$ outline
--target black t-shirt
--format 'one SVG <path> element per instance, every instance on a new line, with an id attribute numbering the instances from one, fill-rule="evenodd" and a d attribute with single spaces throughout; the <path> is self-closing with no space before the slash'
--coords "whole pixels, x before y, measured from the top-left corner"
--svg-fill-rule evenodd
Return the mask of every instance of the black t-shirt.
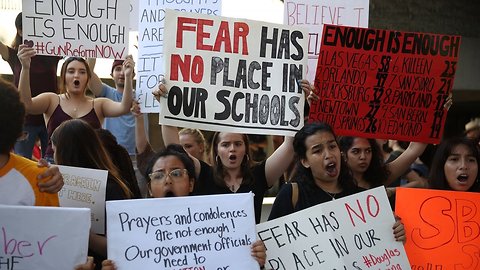
<path id="1" fill-rule="evenodd" d="M 251 167 L 253 177 L 253 181 L 248 185 L 243 183 L 235 193 L 243 193 L 254 192 L 254 206 L 256 223 L 260 222 L 263 200 L 265 193 L 268 189 L 265 171 L 265 161 L 264 161 Z M 199 176 L 195 183 L 194 192 L 195 195 L 203 195 L 226 194 L 232 194 L 233 192 L 227 187 L 218 185 L 214 182 L 213 173 L 213 168 L 205 162 L 201 161 L 201 168 Z"/>
<path id="2" fill-rule="evenodd" d="M 272 207 L 268 220 L 270 220 L 288 215 L 301 210 L 323 203 L 333 200 L 332 197 L 326 192 L 317 186 L 312 184 L 307 186 L 307 184 L 299 182 L 297 183 L 298 189 L 298 198 L 295 208 L 292 204 L 292 184 L 290 183 L 283 185 L 276 197 L 275 201 Z M 356 187 L 352 189 L 345 189 L 341 192 L 334 195 L 335 199 L 337 199 L 351 195 L 366 190 L 360 187 Z"/>

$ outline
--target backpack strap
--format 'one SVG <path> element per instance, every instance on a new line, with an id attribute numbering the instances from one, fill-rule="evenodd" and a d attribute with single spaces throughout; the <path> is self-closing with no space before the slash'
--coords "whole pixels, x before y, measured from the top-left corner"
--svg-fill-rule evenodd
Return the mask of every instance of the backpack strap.
<path id="1" fill-rule="evenodd" d="M 298 201 L 298 186 L 296 182 L 293 182 L 291 183 L 292 187 L 292 196 L 291 201 L 292 199 L 292 204 L 293 208 L 295 208 Z"/>

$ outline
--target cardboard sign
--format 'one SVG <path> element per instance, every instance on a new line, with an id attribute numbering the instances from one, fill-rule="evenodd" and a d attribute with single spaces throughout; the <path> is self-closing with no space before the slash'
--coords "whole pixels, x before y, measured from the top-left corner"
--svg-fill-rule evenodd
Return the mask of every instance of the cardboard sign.
<path id="1" fill-rule="evenodd" d="M 103 58 L 124 59 L 127 55 L 129 39 L 129 19 L 130 5 L 118 0 L 70 1 L 63 1 L 49 0 L 39 1 L 23 0 L 23 33 L 24 43 L 29 44 L 34 47 L 38 55 L 65 56 L 74 56 L 90 58 Z"/>
<path id="2" fill-rule="evenodd" d="M 438 143 L 442 135 L 447 112 L 444 105 L 451 91 L 455 74 L 460 43 L 460 36 L 455 36 L 335 26 L 324 26 L 323 40 L 316 73 L 315 86 L 320 101 L 312 103 L 309 120 L 328 122 L 338 135 L 342 135 L 432 143 Z"/>
<path id="3" fill-rule="evenodd" d="M 309 34 L 308 45 L 308 66 L 306 78 L 312 83 L 315 78 L 315 72 L 319 55 L 323 29 L 323 24 L 362 27 L 368 27 L 369 11 L 369 0 L 324 0 L 320 1 L 316 0 L 284 0 L 284 24 L 289 25 L 298 25 L 308 27 Z"/>
<path id="4" fill-rule="evenodd" d="M 319 205 L 279 218 L 257 225 L 258 238 L 263 241 L 267 249 L 266 269 L 282 270 L 301 269 L 358 269 L 403 270 L 410 269 L 408 260 L 402 243 L 395 241 L 392 228 L 395 221 L 383 186 Z"/>
<path id="5" fill-rule="evenodd" d="M 292 135 L 303 126 L 304 94 L 298 83 L 305 73 L 307 56 L 305 51 L 307 39 L 307 32 L 299 28 L 256 21 L 182 13 L 168 10 L 166 16 L 165 41 L 166 73 L 168 98 L 161 99 L 160 123 L 169 125 L 207 130 L 259 134 Z"/>
<path id="6" fill-rule="evenodd" d="M 397 188 L 396 196 L 396 213 L 401 217 L 406 229 L 407 239 L 405 247 L 413 270 L 434 269 L 480 269 L 480 194 L 472 192 L 464 192 L 444 191 L 425 189 L 419 189 Z"/>
<path id="7" fill-rule="evenodd" d="M 87 256 L 90 222 L 90 210 L 77 208 L 43 207 L 19 206 L 14 206 L 0 205 L 0 269 L 4 270 L 27 269 L 41 269 L 58 270 L 73 269 L 77 265 L 85 263 Z"/>
<path id="8" fill-rule="evenodd" d="M 64 166 L 57 165 L 59 168 L 64 180 L 64 185 L 58 194 L 61 207 L 74 207 L 87 208 L 91 209 L 91 215 L 92 231 L 98 234 L 105 234 L 105 199 L 108 171 L 102 170 Z"/>
<path id="9" fill-rule="evenodd" d="M 180 1 L 172 0 L 153 1 L 145 0 L 139 0 L 138 31 L 138 36 L 139 48 L 137 65 L 136 98 L 139 99 L 140 106 L 143 113 L 159 113 L 159 104 L 153 96 L 151 92 L 157 88 L 158 84 L 164 77 L 165 72 L 164 65 L 164 53 L 163 48 L 165 36 L 164 30 L 166 9 L 173 9 L 183 11 L 213 15 L 220 15 L 221 11 L 221 0 Z"/>
<path id="10" fill-rule="evenodd" d="M 255 220 L 252 193 L 152 199 L 113 201 L 107 201 L 108 251 L 109 258 L 114 260 L 116 265 L 120 269 L 142 269 L 147 270 L 152 269 L 225 269 L 232 270 L 259 269 L 259 265 L 251 255 L 251 246 L 255 240 Z"/>

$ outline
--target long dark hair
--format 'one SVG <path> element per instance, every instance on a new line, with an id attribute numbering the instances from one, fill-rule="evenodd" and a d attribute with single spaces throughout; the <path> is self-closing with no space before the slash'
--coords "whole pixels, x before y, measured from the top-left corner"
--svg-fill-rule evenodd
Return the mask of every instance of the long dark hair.
<path id="1" fill-rule="evenodd" d="M 472 156 L 477 159 L 477 166 L 480 161 L 480 154 L 476 142 L 468 138 L 464 137 L 453 137 L 442 142 L 438 147 L 435 153 L 432 163 L 429 178 L 429 188 L 443 190 L 452 190 L 447 181 L 444 170 L 444 166 L 448 158 L 452 153 L 453 149 L 459 145 L 465 145 L 471 152 Z M 480 191 L 479 174 L 477 171 L 476 180 L 472 186 L 468 191 Z"/>
<path id="2" fill-rule="evenodd" d="M 383 157 L 378 144 L 374 139 L 367 139 L 372 151 L 372 156 L 371 161 L 367 169 L 364 174 L 364 179 L 370 184 L 372 188 L 384 185 L 388 178 L 389 174 L 384 162 Z M 340 148 L 346 158 L 348 152 L 351 148 L 356 137 L 346 136 L 341 136 L 338 140 Z"/>
<path id="3" fill-rule="evenodd" d="M 215 132 L 212 139 L 211 154 L 212 168 L 213 166 L 214 181 L 218 186 L 227 187 L 225 181 L 226 172 L 222 163 L 218 155 L 218 146 L 220 138 L 220 132 Z M 244 143 L 245 147 L 245 155 L 242 161 L 241 166 L 241 173 L 243 178 L 242 185 L 248 185 L 253 184 L 254 179 L 252 174 L 251 169 L 254 163 L 251 158 L 250 149 L 250 145 L 248 137 L 246 134 L 240 134 Z"/>
<path id="4" fill-rule="evenodd" d="M 122 180 L 124 180 L 127 185 L 132 192 L 135 198 L 141 198 L 141 194 L 133 165 L 128 152 L 124 147 L 118 144 L 117 140 L 113 134 L 109 130 L 103 129 L 96 129 L 95 131 L 105 148 L 113 163 L 119 171 Z"/>
<path id="5" fill-rule="evenodd" d="M 297 132 L 294 138 L 293 145 L 296 157 L 296 165 L 292 177 L 291 176 L 292 181 L 302 182 L 313 188 L 315 184 L 311 169 L 304 167 L 301 163 L 301 159 L 306 159 L 306 155 L 307 149 L 305 143 L 308 137 L 312 136 L 318 133 L 326 132 L 332 134 L 336 141 L 336 136 L 332 128 L 328 124 L 321 122 L 313 122 L 307 124 L 301 129 Z M 351 189 L 357 186 L 345 161 L 342 158 L 340 161 L 340 170 L 338 179 L 338 183 L 342 189 Z"/>
<path id="6" fill-rule="evenodd" d="M 58 87 L 60 91 L 61 94 L 66 94 L 68 98 L 68 93 L 66 89 L 66 84 L 65 79 L 67 68 L 70 63 L 74 61 L 77 61 L 83 63 L 86 69 L 88 80 L 90 80 L 92 76 L 92 74 L 88 64 L 84 58 L 80 57 L 68 57 L 62 65 L 62 66 L 60 74 L 60 78 Z"/>
<path id="7" fill-rule="evenodd" d="M 22 12 L 20 12 L 17 16 L 15 20 L 16 34 L 14 39 L 11 44 L 11 47 L 15 50 L 17 50 L 20 44 L 24 43 L 23 42 L 22 40 L 23 38 L 20 34 L 19 36 L 19 31 L 23 31 L 22 28 Z"/>
<path id="8" fill-rule="evenodd" d="M 133 194 L 125 183 L 121 179 L 120 173 L 110 158 L 95 131 L 87 122 L 79 119 L 72 119 L 64 122 L 54 131 L 51 137 L 52 144 L 56 146 L 55 155 L 56 164 L 95 169 L 108 170 L 110 177 L 123 189 L 126 198 L 131 198 Z"/>

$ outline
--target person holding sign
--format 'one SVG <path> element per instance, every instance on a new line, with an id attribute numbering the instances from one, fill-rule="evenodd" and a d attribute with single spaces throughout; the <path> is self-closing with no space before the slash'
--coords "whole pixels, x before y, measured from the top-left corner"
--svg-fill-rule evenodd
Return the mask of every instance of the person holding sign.
<path id="1" fill-rule="evenodd" d="M 107 182 L 105 200 L 117 200 L 130 199 L 133 195 L 127 184 L 123 182 L 117 169 L 113 164 L 98 136 L 92 126 L 86 122 L 80 119 L 72 119 L 64 122 L 58 127 L 52 135 L 51 141 L 55 148 L 55 162 L 60 165 L 72 166 L 86 168 L 106 170 L 109 172 Z M 107 246 L 106 236 L 90 233 L 89 247 L 95 260 L 96 265 L 100 266 L 101 261 L 106 258 Z"/>
<path id="2" fill-rule="evenodd" d="M 37 54 L 34 49 L 25 45 L 19 45 L 18 57 L 22 65 L 22 69 L 20 75 L 19 88 L 21 100 L 25 103 L 28 113 L 35 114 L 43 114 L 47 123 L 47 129 L 50 135 L 64 121 L 70 119 L 82 119 L 86 121 L 95 128 L 100 128 L 105 117 L 115 117 L 127 113 L 131 107 L 132 101 L 132 85 L 134 62 L 132 58 L 128 56 L 124 63 L 125 69 L 125 92 L 120 103 L 104 98 L 100 98 L 92 99 L 86 95 L 86 88 L 91 77 L 91 73 L 85 59 L 77 57 L 70 57 L 64 63 L 61 70 L 61 94 L 49 93 L 44 93 L 32 98 L 30 88 L 30 74 L 31 58 Z M 53 159 L 53 151 L 50 144 L 45 157 Z"/>
<path id="3" fill-rule="evenodd" d="M 53 56 L 47 56 L 39 55 L 32 58 L 30 73 L 31 79 L 30 83 L 31 91 L 31 95 L 34 97 L 44 92 L 58 92 L 57 87 L 57 69 L 58 63 L 61 57 Z M 45 157 L 48 141 L 48 135 L 42 115 L 35 115 L 27 114 L 25 120 L 23 130 L 26 136 L 24 140 L 18 140 L 15 146 L 15 152 L 18 154 L 30 159 L 32 158 L 32 152 L 37 138 L 39 138 L 41 145 L 41 157 Z M 4 60 L 8 62 L 12 70 L 14 83 L 18 87 L 21 69 L 22 67 L 17 55 L 19 46 L 23 43 L 22 18 L 22 12 L 20 12 L 15 19 L 16 34 L 15 38 L 10 47 L 0 42 L 0 54 Z"/>
<path id="4" fill-rule="evenodd" d="M 103 82 L 94 71 L 96 60 L 95 58 L 89 58 L 87 61 L 89 65 L 92 76 L 88 84 L 89 89 L 93 92 L 96 97 L 104 97 L 117 102 L 121 102 L 125 88 L 126 80 L 126 75 L 125 71 L 124 60 L 118 59 L 113 61 L 110 74 L 115 84 L 115 88 L 111 87 Z M 122 145 L 128 152 L 130 156 L 135 157 L 135 139 L 134 135 L 135 121 L 134 117 L 129 111 L 129 113 L 113 118 L 106 118 L 104 125 L 105 129 L 109 130 L 115 137 L 120 145 Z M 129 88 L 133 88 L 133 79 L 128 81 L 130 82 Z M 134 76 L 134 71 L 132 77 Z"/>
<path id="5" fill-rule="evenodd" d="M 480 192 L 480 183 L 478 171 L 480 155 L 476 142 L 467 138 L 455 137 L 442 142 L 435 153 L 432 163 L 429 178 L 429 188 L 433 189 L 459 191 Z"/>
<path id="6" fill-rule="evenodd" d="M 13 85 L 0 78 L 0 121 L 2 124 L 0 126 L 0 204 L 38 206 L 58 206 L 59 204 L 57 192 L 63 184 L 63 179 L 60 178 L 62 184 L 55 192 L 49 193 L 42 192 L 39 186 L 40 175 L 46 172 L 46 168 L 40 168 L 32 161 L 17 155 L 11 152 L 18 138 L 21 134 L 25 113 L 24 105 L 20 101 L 19 94 Z M 59 172 L 57 167 L 55 172 Z"/>
<path id="7" fill-rule="evenodd" d="M 180 144 L 170 144 L 164 149 L 153 156 L 147 166 L 145 176 L 147 180 L 149 192 L 149 197 L 155 198 L 176 197 L 188 196 L 192 193 L 195 182 L 195 167 L 192 159 Z M 262 267 L 265 263 L 266 253 L 265 247 L 261 240 L 256 240 L 251 247 L 251 254 Z M 104 260 L 102 263 L 102 270 L 111 270 L 116 269 L 114 262 L 111 260 Z"/>
<path id="8" fill-rule="evenodd" d="M 282 186 L 274 202 L 269 218 L 270 220 L 290 214 L 325 202 L 354 194 L 365 190 L 361 187 L 357 186 L 350 172 L 346 163 L 342 157 L 336 137 L 331 127 L 324 123 L 315 122 L 315 123 L 306 124 L 295 136 L 293 143 L 294 151 L 298 158 L 296 167 L 294 172 L 292 178 L 295 183 L 290 182 Z M 405 231 L 401 222 L 397 221 L 393 226 L 394 235 L 397 241 L 405 241 Z"/>

